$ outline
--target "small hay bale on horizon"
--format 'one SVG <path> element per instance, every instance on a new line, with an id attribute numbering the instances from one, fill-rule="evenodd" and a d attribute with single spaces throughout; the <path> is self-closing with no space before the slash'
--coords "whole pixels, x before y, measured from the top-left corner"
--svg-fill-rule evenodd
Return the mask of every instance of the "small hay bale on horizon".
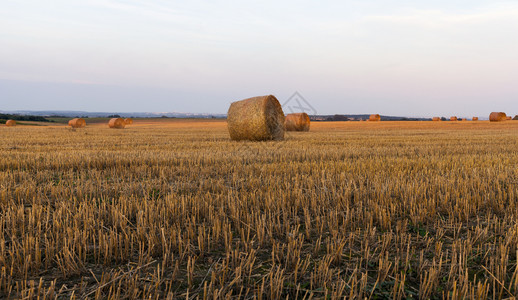
<path id="1" fill-rule="evenodd" d="M 285 131 L 285 118 L 284 113 L 280 104 L 276 97 L 271 95 L 254 97 L 231 103 L 227 113 L 227 125 L 231 140 L 251 140 L 255 141 L 274 140 L 283 140 Z"/>
<path id="2" fill-rule="evenodd" d="M 9 127 L 13 127 L 16 126 L 16 121 L 14 120 L 7 120 L 5 124 L 5 125 Z"/>
<path id="3" fill-rule="evenodd" d="M 432 121 L 441 121 L 441 118 L 439 117 L 434 117 L 433 116 Z"/>
<path id="4" fill-rule="evenodd" d="M 72 127 L 73 128 L 84 128 L 86 125 L 86 121 L 82 118 L 74 118 L 68 122 L 68 126 Z"/>
<path id="5" fill-rule="evenodd" d="M 507 116 L 506 115 L 504 112 L 492 112 L 489 117 L 490 122 L 498 122 L 507 120 Z"/>
<path id="6" fill-rule="evenodd" d="M 452 116 L 451 118 L 450 116 L 450 121 L 458 121 L 458 118 L 456 116 Z"/>
<path id="7" fill-rule="evenodd" d="M 477 121 L 480 119 L 477 117 L 472 117 L 472 121 Z"/>
<path id="8" fill-rule="evenodd" d="M 506 116 L 506 120 L 512 120 L 512 117 L 510 116 Z"/>
<path id="9" fill-rule="evenodd" d="M 124 119 L 120 118 L 113 118 L 109 121 L 108 126 L 109 124 L 109 128 L 118 129 L 124 129 L 125 125 Z"/>
<path id="10" fill-rule="evenodd" d="M 285 127 L 286 131 L 309 131 L 310 127 L 310 119 L 307 113 L 294 113 L 286 115 L 285 120 Z"/>
<path id="11" fill-rule="evenodd" d="M 131 118 L 125 118 L 124 121 L 126 125 L 132 125 L 133 123 L 133 119 Z"/>
<path id="12" fill-rule="evenodd" d="M 380 121 L 381 119 L 380 115 L 378 114 L 371 114 L 369 117 L 369 121 Z"/>

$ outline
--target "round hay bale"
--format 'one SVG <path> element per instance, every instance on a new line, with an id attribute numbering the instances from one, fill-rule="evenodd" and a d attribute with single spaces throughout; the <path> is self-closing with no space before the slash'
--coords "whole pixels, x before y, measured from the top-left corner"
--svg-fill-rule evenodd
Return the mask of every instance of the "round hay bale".
<path id="1" fill-rule="evenodd" d="M 450 121 L 457 121 L 458 120 L 456 116 L 452 116 L 451 118 L 450 116 Z"/>
<path id="2" fill-rule="evenodd" d="M 373 114 L 369 116 L 369 121 L 380 121 L 381 119 L 380 115 L 378 114 Z"/>
<path id="3" fill-rule="evenodd" d="M 489 117 L 490 122 L 496 122 L 505 121 L 507 118 L 506 114 L 503 112 L 492 112 Z"/>
<path id="4" fill-rule="evenodd" d="M 252 140 L 256 141 L 269 140 L 283 140 L 285 129 L 284 125 L 285 121 L 285 117 L 280 104 L 274 95 L 265 95 L 246 99 L 232 103 L 229 108 L 227 115 L 227 124 L 231 140 Z"/>
<path id="5" fill-rule="evenodd" d="M 109 121 L 108 126 L 109 124 L 109 128 L 120 129 L 124 129 L 125 125 L 125 123 L 124 119 L 120 118 L 113 118 Z"/>
<path id="6" fill-rule="evenodd" d="M 86 125 L 86 121 L 82 118 L 74 118 L 68 122 L 68 125 L 73 128 L 84 128 Z"/>
<path id="7" fill-rule="evenodd" d="M 467 121 L 467 118 L 462 118 L 461 121 Z"/>
<path id="8" fill-rule="evenodd" d="M 506 116 L 506 120 L 512 120 L 512 117 L 510 116 Z"/>
<path id="9" fill-rule="evenodd" d="M 516 116 L 512 119 L 514 120 L 518 120 L 518 115 L 514 115 Z"/>
<path id="10" fill-rule="evenodd" d="M 128 125 L 132 125 L 133 123 L 133 119 L 131 118 L 128 118 L 124 119 L 125 124 Z"/>
<path id="11" fill-rule="evenodd" d="M 16 126 L 16 121 L 12 120 L 7 120 L 5 124 L 6 126 L 11 127 Z"/>
<path id="12" fill-rule="evenodd" d="M 472 121 L 477 121 L 480 119 L 478 117 L 474 117 L 473 116 Z"/>
<path id="13" fill-rule="evenodd" d="M 441 118 L 439 117 L 433 117 L 432 121 L 441 121 Z"/>
<path id="14" fill-rule="evenodd" d="M 285 118 L 285 125 L 286 131 L 309 131 L 310 127 L 310 119 L 307 113 L 291 113 L 293 114 L 288 114 Z"/>

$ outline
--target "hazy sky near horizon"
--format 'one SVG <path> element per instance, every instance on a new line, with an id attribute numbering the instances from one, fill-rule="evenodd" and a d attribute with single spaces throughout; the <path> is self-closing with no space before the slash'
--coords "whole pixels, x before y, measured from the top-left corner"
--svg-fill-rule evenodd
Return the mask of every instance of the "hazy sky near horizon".
<path id="1" fill-rule="evenodd" d="M 348 113 L 374 113 L 411 116 L 488 115 L 490 111 L 503 111 L 518 115 L 518 1 L 447 0 L 429 1 L 408 0 L 278 1 L 233 1 L 99 0 L 1 0 L 0 5 L 0 110 L 80 110 L 89 111 L 226 113 L 230 102 L 257 95 L 275 94 L 283 104 L 296 90 L 321 114 Z"/>

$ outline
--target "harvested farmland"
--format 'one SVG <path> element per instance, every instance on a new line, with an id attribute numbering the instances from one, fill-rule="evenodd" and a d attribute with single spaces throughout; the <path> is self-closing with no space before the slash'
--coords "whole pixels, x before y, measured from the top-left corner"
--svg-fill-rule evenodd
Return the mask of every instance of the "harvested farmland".
<path id="1" fill-rule="evenodd" d="M 518 293 L 516 259 L 518 243 L 517 156 L 518 122 L 457 122 L 454 127 L 448 122 L 313 122 L 310 132 L 290 135 L 284 141 L 254 142 L 229 140 L 226 121 L 168 120 L 138 122 L 128 131 L 111 130 L 104 124 L 92 124 L 79 131 L 63 130 L 63 126 L 21 126 L 15 130 L 0 130 L 0 297 L 18 299 L 45 298 L 149 299 L 288 298 L 339 299 L 344 298 L 413 299 L 488 299 L 511 298 Z"/>

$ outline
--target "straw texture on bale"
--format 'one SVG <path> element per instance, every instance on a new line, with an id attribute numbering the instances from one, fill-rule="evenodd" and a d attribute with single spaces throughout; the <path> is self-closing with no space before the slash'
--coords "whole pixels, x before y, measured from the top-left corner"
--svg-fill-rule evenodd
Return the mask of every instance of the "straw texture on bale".
<path id="1" fill-rule="evenodd" d="M 310 119 L 307 113 L 291 113 L 293 114 L 288 114 L 285 118 L 285 125 L 286 131 L 309 131 L 310 127 Z"/>
<path id="2" fill-rule="evenodd" d="M 489 117 L 490 122 L 494 122 L 505 121 L 507 118 L 506 114 L 503 112 L 492 112 Z"/>
<path id="3" fill-rule="evenodd" d="M 246 99 L 232 103 L 229 108 L 227 115 L 227 124 L 230 136 L 232 140 L 252 140 L 256 141 L 267 140 L 283 140 L 285 129 L 284 125 L 285 121 L 285 117 L 281 105 L 274 95 L 265 95 Z"/>
<path id="4" fill-rule="evenodd" d="M 473 116 L 472 121 L 477 121 L 480 119 L 478 117 L 474 117 Z"/>
<path id="5" fill-rule="evenodd" d="M 13 127 L 11 126 L 16 126 L 16 121 L 12 120 L 7 120 L 5 124 L 7 125 L 5 126 Z"/>
<path id="6" fill-rule="evenodd" d="M 125 125 L 124 119 L 120 118 L 112 118 L 109 122 L 108 124 L 110 128 L 121 129 L 122 129 L 126 126 Z"/>
<path id="7" fill-rule="evenodd" d="M 378 114 L 372 114 L 371 116 L 370 114 L 369 121 L 380 121 L 381 119 L 380 115 Z"/>
<path id="8" fill-rule="evenodd" d="M 458 120 L 456 116 L 452 116 L 451 118 L 450 116 L 450 121 L 457 121 Z"/>
<path id="9" fill-rule="evenodd" d="M 433 117 L 433 119 L 431 120 L 436 121 L 441 121 L 441 118 L 439 117 Z"/>
<path id="10" fill-rule="evenodd" d="M 72 127 L 73 128 L 82 128 L 86 126 L 86 121 L 82 118 L 74 118 L 68 122 L 68 125 Z"/>
<path id="11" fill-rule="evenodd" d="M 133 119 L 131 118 L 128 118 L 124 119 L 125 124 L 128 125 L 132 125 L 133 123 Z"/>

